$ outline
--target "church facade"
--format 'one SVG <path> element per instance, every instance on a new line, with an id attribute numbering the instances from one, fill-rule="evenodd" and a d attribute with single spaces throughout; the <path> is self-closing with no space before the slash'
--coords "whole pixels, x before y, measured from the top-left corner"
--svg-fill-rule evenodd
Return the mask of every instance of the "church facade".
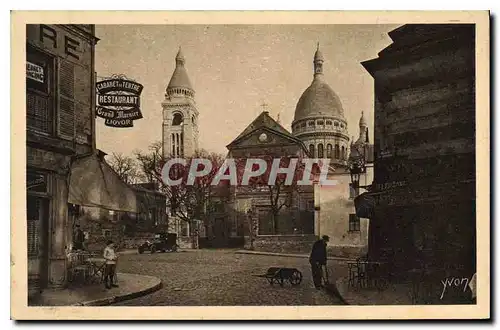
<path id="1" fill-rule="evenodd" d="M 321 186 L 316 181 L 314 185 L 279 191 L 278 204 L 283 205 L 278 212 L 274 212 L 275 205 L 270 201 L 272 192 L 269 187 L 228 187 L 219 197 L 218 209 L 213 212 L 209 226 L 200 229 L 203 242 L 209 242 L 207 246 L 216 247 L 239 245 L 258 250 L 295 253 L 308 252 L 314 240 L 323 235 L 330 235 L 329 250 L 336 255 L 356 255 L 366 251 L 368 242 L 368 219 L 361 219 L 356 216 L 353 199 L 359 191 L 352 190 L 348 162 L 351 150 L 364 150 L 363 155 L 367 157 L 367 170 L 360 177 L 361 189 L 369 187 L 373 178 L 371 162 L 372 148 L 368 140 L 368 127 L 363 114 L 359 122 L 359 138 L 355 141 L 349 138 L 348 124 L 340 98 L 327 83 L 323 71 L 324 58 L 318 46 L 313 61 L 313 80 L 298 100 L 290 132 L 264 111 L 227 146 L 229 158 L 257 158 L 264 155 L 275 157 L 330 158 L 329 179 L 338 182 L 333 186 Z M 176 57 L 176 67 L 166 90 L 163 106 L 163 157 L 191 157 L 198 148 L 198 111 L 194 98 L 195 93 L 185 69 L 185 59 L 180 49 Z M 188 236 L 190 228 L 175 229 L 182 236 Z M 178 223 L 171 228 L 179 228 Z M 171 218 L 170 222 L 179 222 Z"/>

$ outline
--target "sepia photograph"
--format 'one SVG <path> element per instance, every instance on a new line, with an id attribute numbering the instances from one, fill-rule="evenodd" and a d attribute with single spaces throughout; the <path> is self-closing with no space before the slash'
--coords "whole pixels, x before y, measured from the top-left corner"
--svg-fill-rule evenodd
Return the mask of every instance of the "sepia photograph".
<path id="1" fill-rule="evenodd" d="M 490 318 L 489 109 L 489 12 L 423 12 L 418 16 L 403 12 L 228 12 L 139 12 L 49 13 L 12 11 L 11 16 L 12 52 L 12 150 L 11 317 L 15 319 L 268 319 Z"/>

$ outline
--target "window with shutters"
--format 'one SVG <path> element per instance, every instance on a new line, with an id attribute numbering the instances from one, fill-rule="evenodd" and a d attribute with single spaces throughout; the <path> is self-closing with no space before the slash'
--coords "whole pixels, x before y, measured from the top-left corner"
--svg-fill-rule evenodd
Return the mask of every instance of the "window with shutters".
<path id="1" fill-rule="evenodd" d="M 39 133 L 49 135 L 53 133 L 54 125 L 54 106 L 53 65 L 54 61 L 52 57 L 43 53 L 28 45 L 27 50 L 26 75 L 26 111 L 27 129 Z"/>
<path id="2" fill-rule="evenodd" d="M 59 104 L 58 127 L 58 133 L 61 138 L 72 140 L 74 138 L 75 130 L 75 113 L 74 90 L 75 86 L 74 81 L 74 64 L 68 61 L 61 59 L 59 63 Z"/>
<path id="3" fill-rule="evenodd" d="M 29 196 L 27 200 L 27 237 L 28 257 L 37 257 L 39 253 L 39 234 L 40 218 L 41 200 L 38 198 Z"/>
<path id="4" fill-rule="evenodd" d="M 351 232 L 355 232 L 360 231 L 360 218 L 355 214 L 349 214 L 349 231 Z"/>

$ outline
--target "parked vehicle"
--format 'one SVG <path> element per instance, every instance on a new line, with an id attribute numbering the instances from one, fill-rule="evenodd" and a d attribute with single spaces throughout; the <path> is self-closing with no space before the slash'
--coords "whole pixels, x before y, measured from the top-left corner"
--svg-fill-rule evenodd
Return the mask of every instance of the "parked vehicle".
<path id="1" fill-rule="evenodd" d="M 177 239 L 177 234 L 173 233 L 157 233 L 153 239 L 147 241 L 138 247 L 138 252 L 141 254 L 147 251 L 154 253 L 157 251 L 166 252 L 175 252 L 178 250 Z"/>

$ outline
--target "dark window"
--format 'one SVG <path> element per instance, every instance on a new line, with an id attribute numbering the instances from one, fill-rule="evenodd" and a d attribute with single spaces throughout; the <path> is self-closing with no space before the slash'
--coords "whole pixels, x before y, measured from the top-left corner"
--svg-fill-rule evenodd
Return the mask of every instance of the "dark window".
<path id="1" fill-rule="evenodd" d="M 341 148 L 341 158 L 343 159 L 347 158 L 345 156 L 345 148 L 343 145 Z"/>
<path id="2" fill-rule="evenodd" d="M 318 125 L 324 125 L 324 121 L 323 120 L 319 120 L 321 121 L 318 121 Z"/>
<path id="3" fill-rule="evenodd" d="M 172 122 L 172 126 L 176 126 L 180 125 L 183 121 L 183 116 L 179 113 L 175 113 Z"/>
<path id="4" fill-rule="evenodd" d="M 323 158 L 324 156 L 324 149 L 323 144 L 319 144 L 318 147 L 318 158 Z"/>
<path id="5" fill-rule="evenodd" d="M 313 158 L 315 157 L 315 148 L 313 144 L 310 144 L 309 147 L 309 156 Z"/>
<path id="6" fill-rule="evenodd" d="M 334 122 L 334 126 L 338 127 L 339 125 L 339 123 L 338 122 Z"/>
<path id="7" fill-rule="evenodd" d="M 327 144 L 327 158 L 331 158 L 332 156 L 332 149 L 333 149 L 331 144 Z"/>
<path id="8" fill-rule="evenodd" d="M 360 231 L 360 221 L 359 217 L 356 216 L 356 214 L 349 214 L 349 231 L 351 232 Z"/>
<path id="9" fill-rule="evenodd" d="M 27 98 L 26 102 L 27 110 L 27 127 L 28 129 L 47 134 L 53 133 L 53 122 L 54 118 L 53 107 L 54 91 L 53 84 L 53 58 L 29 46 L 28 45 L 27 52 L 26 75 L 26 84 Z"/>
<path id="10" fill-rule="evenodd" d="M 332 121 L 328 120 L 326 121 L 326 125 L 332 125 Z"/>
<path id="11" fill-rule="evenodd" d="M 338 159 L 340 158 L 340 149 L 338 144 L 336 144 L 335 147 L 335 158 Z"/>
<path id="12" fill-rule="evenodd" d="M 300 126 L 302 128 L 304 128 L 306 125 L 305 121 L 304 123 L 303 121 Z"/>
<path id="13" fill-rule="evenodd" d="M 308 126 L 315 126 L 315 125 L 314 121 L 310 121 L 309 123 L 308 121 Z"/>

